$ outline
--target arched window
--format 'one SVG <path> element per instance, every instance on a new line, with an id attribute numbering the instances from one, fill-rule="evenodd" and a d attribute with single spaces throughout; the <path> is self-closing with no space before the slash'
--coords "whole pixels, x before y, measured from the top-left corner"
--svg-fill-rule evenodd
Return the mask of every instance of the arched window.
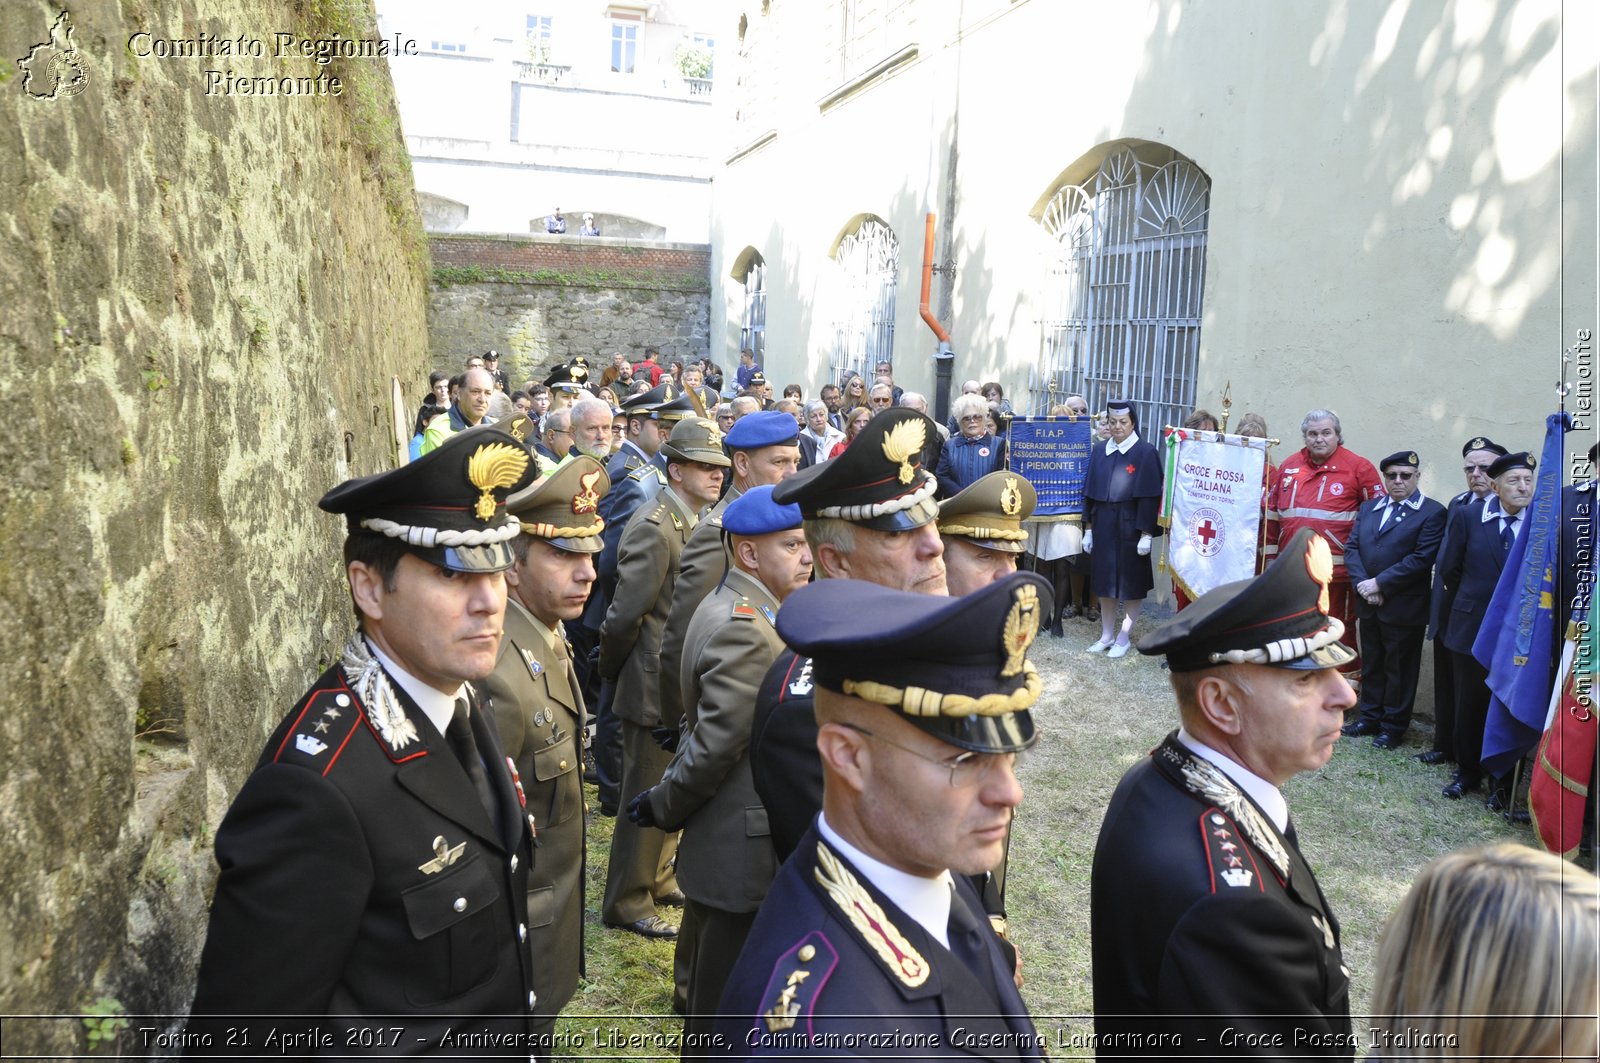
<path id="1" fill-rule="evenodd" d="M 1162 424 L 1178 425 L 1195 404 L 1210 182 L 1198 166 L 1161 145 L 1142 143 L 1111 149 L 1086 179 L 1072 180 L 1073 167 L 1045 204 L 1038 221 L 1053 246 L 1045 289 L 1040 358 L 1030 377 L 1030 406 L 1039 414 L 1068 393 L 1081 393 L 1096 411 L 1112 398 L 1128 398 L 1136 405 L 1144 438 L 1155 440 Z"/>
<path id="2" fill-rule="evenodd" d="M 749 349 L 754 352 L 757 364 L 765 367 L 765 328 L 767 303 L 766 268 L 763 257 L 752 248 L 746 248 L 735 261 L 732 274 L 744 287 L 739 350 Z"/>
<path id="3" fill-rule="evenodd" d="M 879 362 L 892 362 L 899 245 L 896 236 L 880 218 L 864 214 L 853 220 L 837 243 L 833 255 L 836 266 L 833 302 L 833 343 L 829 361 L 832 379 L 839 382 L 851 370 L 871 381 L 873 367 Z"/>

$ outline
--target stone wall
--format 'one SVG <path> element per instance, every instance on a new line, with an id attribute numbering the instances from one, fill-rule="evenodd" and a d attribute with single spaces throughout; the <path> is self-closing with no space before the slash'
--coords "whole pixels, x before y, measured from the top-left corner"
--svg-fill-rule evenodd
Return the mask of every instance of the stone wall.
<path id="1" fill-rule="evenodd" d="M 637 361 L 647 345 L 660 348 L 663 359 L 706 357 L 709 352 L 709 249 L 703 245 L 635 242 L 606 238 L 432 234 L 429 239 L 434 265 L 428 328 L 435 367 L 458 372 L 468 357 L 492 348 L 501 351 L 503 367 L 516 387 L 532 378 L 543 379 L 550 366 L 583 354 L 593 365 L 604 365 L 618 349 Z"/>
<path id="2" fill-rule="evenodd" d="M 210 839 L 269 731 L 328 659 L 352 624 L 340 563 L 341 522 L 316 512 L 315 501 L 334 482 L 393 464 L 391 380 L 415 381 L 426 369 L 426 251 L 384 61 L 270 58 L 272 35 L 373 37 L 373 14 L 366 0 L 186 0 L 182 4 L 73 0 L 64 24 L 54 3 L 23 0 L 0 25 L 0 402 L 1 539 L 0 566 L 0 760 L 0 897 L 0 1013 L 76 1012 L 104 995 L 132 1014 L 187 1010 L 215 871 Z M 216 66 L 247 76 L 339 77 L 342 95 L 265 98 L 206 93 L 205 70 Z M 131 37 L 194 38 L 265 38 L 267 59 L 140 58 Z M 84 1051 L 82 1023 L 6 1021 L 7 1052 L 51 1056 Z"/>

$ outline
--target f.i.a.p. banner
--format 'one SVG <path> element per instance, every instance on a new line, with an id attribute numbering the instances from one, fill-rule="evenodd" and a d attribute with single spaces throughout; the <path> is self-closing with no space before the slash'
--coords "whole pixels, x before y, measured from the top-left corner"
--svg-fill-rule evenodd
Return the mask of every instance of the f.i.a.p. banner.
<path id="1" fill-rule="evenodd" d="M 1261 524 L 1267 439 L 1168 427 L 1163 432 L 1165 480 L 1160 521 L 1167 529 L 1167 563 L 1179 587 L 1192 599 L 1220 585 L 1254 576 Z"/>
<path id="2" fill-rule="evenodd" d="M 1010 470 L 1021 475 L 1033 485 L 1038 497 L 1033 519 L 1080 520 L 1083 509 L 1083 486 L 1089 459 L 1092 424 L 1090 417 L 1041 416 L 1014 418 L 1010 423 L 1007 446 Z"/>

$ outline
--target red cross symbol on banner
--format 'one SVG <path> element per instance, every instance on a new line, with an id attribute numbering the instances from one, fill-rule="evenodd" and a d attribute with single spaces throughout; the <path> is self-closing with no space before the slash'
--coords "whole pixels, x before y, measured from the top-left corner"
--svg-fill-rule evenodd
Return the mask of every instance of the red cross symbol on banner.
<path id="1" fill-rule="evenodd" d="M 1218 534 L 1210 519 L 1206 519 L 1196 530 L 1196 534 L 1204 541 L 1206 545 L 1209 545 L 1212 539 Z"/>

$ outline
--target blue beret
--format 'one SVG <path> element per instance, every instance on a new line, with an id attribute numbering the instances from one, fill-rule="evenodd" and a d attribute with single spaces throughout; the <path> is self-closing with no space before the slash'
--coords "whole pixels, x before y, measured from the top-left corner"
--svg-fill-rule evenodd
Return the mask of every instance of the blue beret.
<path id="1" fill-rule="evenodd" d="M 731 534 L 743 536 L 755 536 L 800 528 L 803 521 L 798 504 L 780 505 L 772 500 L 773 485 L 760 485 L 745 492 L 727 506 L 722 517 L 722 528 Z"/>
<path id="2" fill-rule="evenodd" d="M 739 419 L 723 438 L 728 449 L 747 450 L 779 445 L 793 445 L 797 443 L 798 425 L 793 416 L 781 411 L 767 411 L 749 414 Z"/>

